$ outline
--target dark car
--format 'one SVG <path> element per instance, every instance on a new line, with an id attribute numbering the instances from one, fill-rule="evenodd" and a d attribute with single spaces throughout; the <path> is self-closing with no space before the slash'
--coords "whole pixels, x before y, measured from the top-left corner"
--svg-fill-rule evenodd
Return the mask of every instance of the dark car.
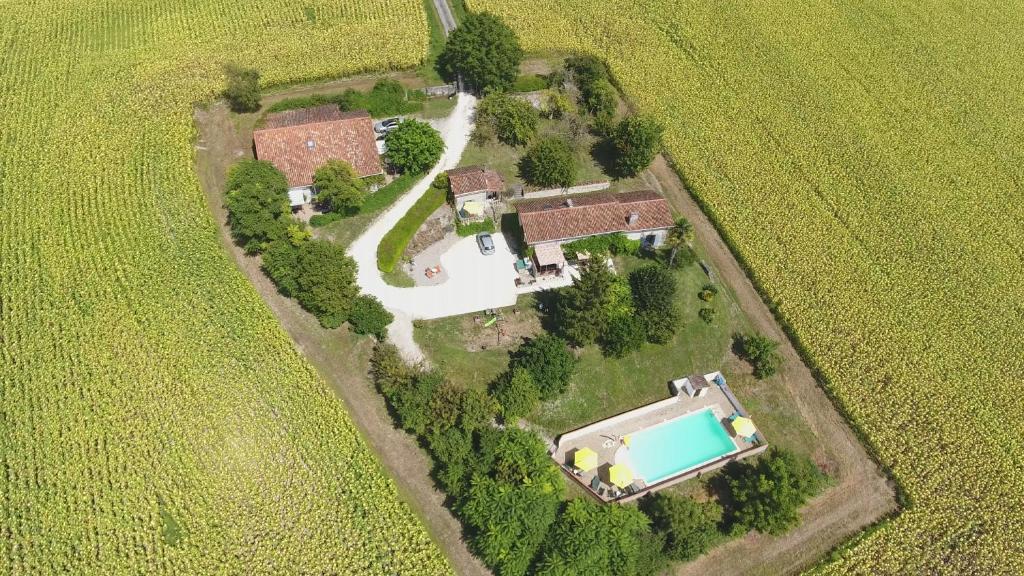
<path id="1" fill-rule="evenodd" d="M 476 235 L 476 240 L 482 254 L 487 255 L 491 255 L 495 253 L 495 245 L 491 233 L 483 232 Z"/>

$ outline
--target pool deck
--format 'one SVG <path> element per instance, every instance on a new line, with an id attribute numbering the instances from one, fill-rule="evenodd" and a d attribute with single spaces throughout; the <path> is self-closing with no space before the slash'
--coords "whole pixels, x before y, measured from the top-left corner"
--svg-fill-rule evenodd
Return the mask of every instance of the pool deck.
<path id="1" fill-rule="evenodd" d="M 635 500 L 646 494 L 701 475 L 721 467 L 730 462 L 763 452 L 768 447 L 764 438 L 759 431 L 752 441 L 733 435 L 725 420 L 732 414 L 748 415 L 728 388 L 728 384 L 720 385 L 712 383 L 702 397 L 691 397 L 683 393 L 619 414 L 563 434 L 556 439 L 556 447 L 551 456 L 565 473 L 586 491 L 601 502 L 627 502 Z M 712 411 L 735 443 L 738 450 L 647 486 L 641 480 L 636 483 L 638 490 L 631 494 L 617 490 L 608 480 L 608 468 L 618 462 L 628 462 L 628 449 L 621 440 L 623 436 L 637 432 L 706 408 Z M 587 472 L 578 472 L 573 465 L 574 453 L 585 446 L 598 453 L 598 467 Z M 600 481 L 597 491 L 590 487 L 595 475 Z M 705 375 L 710 383 L 719 372 Z"/>

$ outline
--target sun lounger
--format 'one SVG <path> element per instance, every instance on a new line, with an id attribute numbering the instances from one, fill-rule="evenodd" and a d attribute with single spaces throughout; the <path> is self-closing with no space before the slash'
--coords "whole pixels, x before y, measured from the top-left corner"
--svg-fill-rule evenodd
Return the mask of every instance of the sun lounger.
<path id="1" fill-rule="evenodd" d="M 595 475 L 590 483 L 590 485 L 591 489 L 597 491 L 600 486 L 601 482 L 599 476 Z"/>

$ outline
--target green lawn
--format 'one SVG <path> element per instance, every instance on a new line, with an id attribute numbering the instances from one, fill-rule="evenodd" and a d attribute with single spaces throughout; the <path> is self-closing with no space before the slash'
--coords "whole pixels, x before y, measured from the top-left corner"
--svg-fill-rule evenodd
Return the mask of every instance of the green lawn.
<path id="1" fill-rule="evenodd" d="M 318 228 L 314 228 L 314 235 L 318 238 L 327 239 L 342 246 L 346 247 L 357 238 L 376 217 L 410 189 L 422 176 L 422 174 L 407 174 L 399 177 L 376 192 L 370 194 L 357 214 L 340 219 Z"/>
<path id="2" fill-rule="evenodd" d="M 731 334 L 748 329 L 748 323 L 728 288 L 718 284 L 719 293 L 710 305 L 719 312 L 710 326 L 698 318 L 697 311 L 707 305 L 696 296 L 708 279 L 696 264 L 679 271 L 678 303 L 683 314 L 683 325 L 670 343 L 663 346 L 647 344 L 639 351 L 621 359 L 605 358 L 596 346 L 588 346 L 580 353 L 580 365 L 565 394 L 555 400 L 541 404 L 528 419 L 552 435 L 667 397 L 669 380 L 696 372 L 723 371 L 735 393 L 753 415 L 770 441 L 809 455 L 820 451 L 810 430 L 800 416 L 781 374 L 760 382 L 749 375 L 749 368 L 731 354 Z M 509 309 L 503 311 L 508 337 L 498 344 L 496 327 L 485 328 L 470 315 L 416 323 L 416 338 L 426 354 L 453 382 L 466 386 L 485 386 L 507 367 L 509 350 L 517 346 L 521 336 L 538 333 L 541 329 L 534 296 L 523 296 L 517 304 L 518 316 Z M 616 258 L 616 269 L 624 275 L 645 261 L 635 257 Z"/>
<path id="3" fill-rule="evenodd" d="M 427 86 L 443 84 L 443 80 L 435 69 L 437 58 L 444 48 L 445 38 L 442 25 L 433 4 L 432 0 L 422 0 L 427 19 L 429 30 L 429 40 L 428 51 L 421 66 L 416 70 Z"/>

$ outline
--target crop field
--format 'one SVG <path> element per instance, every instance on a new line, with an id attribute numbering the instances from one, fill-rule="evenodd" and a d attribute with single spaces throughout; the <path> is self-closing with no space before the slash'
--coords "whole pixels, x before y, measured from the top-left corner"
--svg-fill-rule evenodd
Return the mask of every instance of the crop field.
<path id="1" fill-rule="evenodd" d="M 471 0 L 470 8 L 503 14 L 531 50 L 580 50 L 604 56 L 637 109 L 656 115 L 667 124 L 666 145 L 684 177 L 749 268 L 835 396 L 910 498 L 907 507 L 895 518 L 844 547 L 817 570 L 827 574 L 1024 574 L 1024 401 L 1024 147 L 1024 74 L 1018 55 L 1024 52 L 1024 5 L 1020 2 L 826 2 L 807 0 L 778 3 L 653 0 L 645 1 Z"/>
<path id="2" fill-rule="evenodd" d="M 365 444 L 341 404 L 302 357 L 225 252 L 193 172 L 192 104 L 213 96 L 222 87 L 221 65 L 229 59 L 260 69 L 269 84 L 282 84 L 373 69 L 415 66 L 427 49 L 427 28 L 421 0 L 259 0 L 244 3 L 215 0 L 18 0 L 0 2 L 0 405 L 0 574 L 223 574 L 450 574 L 448 564 Z"/>

